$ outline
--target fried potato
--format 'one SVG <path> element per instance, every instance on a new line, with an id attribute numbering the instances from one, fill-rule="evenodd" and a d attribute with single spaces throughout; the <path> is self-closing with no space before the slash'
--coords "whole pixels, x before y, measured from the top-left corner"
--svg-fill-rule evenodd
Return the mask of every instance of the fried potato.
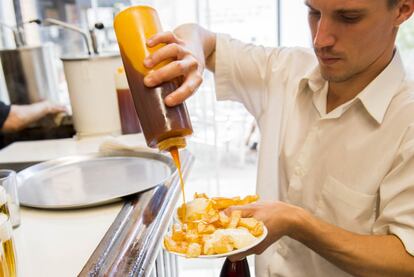
<path id="1" fill-rule="evenodd" d="M 212 234 L 216 230 L 215 226 L 211 224 L 207 224 L 203 222 L 199 222 L 197 226 L 197 230 L 199 234 Z"/>
<path id="2" fill-rule="evenodd" d="M 200 256 L 202 251 L 201 246 L 199 243 L 190 243 L 187 248 L 186 255 L 186 257 L 190 258 L 194 258 Z"/>
<path id="3" fill-rule="evenodd" d="M 219 215 L 217 211 L 215 209 L 211 208 L 207 210 L 207 213 L 202 216 L 202 221 L 209 223 L 213 223 L 219 220 Z"/>
<path id="4" fill-rule="evenodd" d="M 258 195 L 249 195 L 243 198 L 243 199 L 239 201 L 238 205 L 245 205 L 258 201 L 259 197 Z"/>
<path id="5" fill-rule="evenodd" d="M 216 198 L 212 198 L 212 202 L 215 209 L 218 210 L 222 210 L 234 205 L 238 204 L 237 203 L 236 201 L 230 198 L 220 197 L 214 197 Z"/>
<path id="6" fill-rule="evenodd" d="M 226 239 L 221 240 L 221 241 L 214 244 L 214 253 L 217 254 L 222 254 L 233 251 L 234 247 L 232 240 Z"/>
<path id="7" fill-rule="evenodd" d="M 180 224 L 174 224 L 172 230 L 172 239 L 175 241 L 185 241 L 186 237 L 186 232 L 185 232 Z"/>
<path id="8" fill-rule="evenodd" d="M 238 225 L 239 226 L 247 228 L 249 230 L 253 230 L 259 222 L 254 218 L 240 218 Z"/>
<path id="9" fill-rule="evenodd" d="M 204 193 L 197 193 L 197 191 L 194 195 L 194 199 L 198 198 L 202 198 L 209 199 L 207 195 Z"/>
<path id="10" fill-rule="evenodd" d="M 205 240 L 203 252 L 206 255 L 222 254 L 225 253 L 232 251 L 234 248 L 234 243 L 231 237 L 229 236 L 222 236 L 219 238 L 214 240 L 210 239 L 212 237 L 210 236 L 206 236 L 204 242 Z"/>
<path id="11" fill-rule="evenodd" d="M 241 214 L 242 214 L 240 210 L 236 210 L 231 212 L 230 221 L 227 227 L 228 228 L 236 228 L 238 226 L 240 218 L 241 218 Z"/>
<path id="12" fill-rule="evenodd" d="M 241 218 L 242 212 L 237 210 L 232 211 L 229 217 L 223 210 L 231 206 L 244 205 L 257 201 L 258 195 L 250 195 L 243 198 L 237 197 L 220 197 L 210 198 L 204 193 L 195 193 L 194 200 L 185 205 L 180 206 L 176 212 L 181 223 L 172 225 L 171 233 L 164 238 L 164 246 L 169 251 L 183 254 L 189 258 L 197 257 L 202 254 L 207 255 L 222 254 L 238 249 L 236 245 L 240 245 L 239 238 L 234 238 L 231 229 L 244 229 L 253 236 L 257 237 L 263 234 L 264 230 L 263 223 L 253 218 Z"/>
<path id="13" fill-rule="evenodd" d="M 233 197 L 231 198 L 234 202 L 235 204 L 236 202 L 236 206 L 241 200 L 240 196 L 235 196 L 237 197 Z"/>
<path id="14" fill-rule="evenodd" d="M 177 247 L 177 243 L 171 238 L 173 237 L 167 236 L 164 239 L 164 244 L 165 248 L 169 251 L 176 252 L 175 250 Z"/>
<path id="15" fill-rule="evenodd" d="M 188 230 L 185 236 L 185 240 L 190 243 L 200 243 L 202 239 L 200 235 L 198 233 L 196 229 L 192 229 Z"/>
<path id="16" fill-rule="evenodd" d="M 219 221 L 222 227 L 226 228 L 229 224 L 230 222 L 230 218 L 223 212 L 225 211 L 221 211 L 220 213 L 219 211 Z"/>
<path id="17" fill-rule="evenodd" d="M 255 226 L 253 230 L 249 230 L 252 235 L 256 237 L 258 237 L 262 235 L 264 231 L 264 226 L 263 222 L 260 222 L 260 220 L 256 226 Z"/>
<path id="18" fill-rule="evenodd" d="M 183 254 L 187 252 L 188 244 L 187 242 L 177 242 L 172 239 L 172 237 L 166 236 L 164 239 L 164 245 L 167 250 L 171 252 L 183 253 Z"/>

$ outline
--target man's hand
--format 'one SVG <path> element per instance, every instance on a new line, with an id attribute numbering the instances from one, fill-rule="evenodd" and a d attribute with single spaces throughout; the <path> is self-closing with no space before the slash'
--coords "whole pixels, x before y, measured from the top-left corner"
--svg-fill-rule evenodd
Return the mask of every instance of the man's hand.
<path id="1" fill-rule="evenodd" d="M 295 225 L 298 218 L 297 216 L 299 208 L 295 206 L 282 202 L 259 202 L 243 206 L 236 206 L 226 209 L 226 213 L 230 215 L 232 210 L 238 210 L 242 211 L 242 217 L 252 217 L 263 222 L 268 230 L 268 234 L 264 240 L 261 243 L 245 252 L 229 257 L 233 261 L 240 260 L 249 255 L 254 254 L 260 254 L 266 250 L 271 245 L 285 235 L 290 235 L 294 230 Z"/>
<path id="2" fill-rule="evenodd" d="M 204 68 L 204 63 L 201 58 L 197 59 L 195 54 L 188 49 L 185 42 L 177 37 L 173 32 L 163 32 L 155 35 L 147 41 L 148 47 L 153 47 L 161 43 L 168 44 L 163 47 L 149 56 L 144 61 L 144 65 L 148 68 L 152 68 L 161 62 L 167 60 L 172 59 L 173 61 L 161 68 L 150 72 L 144 79 L 145 86 L 153 87 L 165 82 L 173 80 L 173 79 L 182 78 L 183 82 L 179 88 L 173 94 L 166 97 L 165 102 L 167 105 L 172 106 L 179 104 L 192 95 L 202 82 L 202 75 Z"/>
<path id="3" fill-rule="evenodd" d="M 45 115 L 52 114 L 56 114 L 62 112 L 67 112 L 66 108 L 64 105 L 58 104 L 53 103 L 48 101 L 42 101 L 44 102 L 39 102 L 41 103 L 45 106 L 44 111 L 45 109 Z"/>
<path id="4" fill-rule="evenodd" d="M 260 254 L 272 244 L 285 235 L 300 242 L 340 268 L 351 274 L 361 276 L 414 276 L 414 257 L 407 252 L 403 244 L 397 236 L 391 234 L 387 235 L 363 235 L 351 232 L 326 222 L 314 216 L 306 210 L 299 207 L 280 202 L 259 203 L 261 202 L 243 206 L 233 206 L 225 211 L 230 214 L 232 210 L 242 210 L 242 217 L 253 217 L 259 220 L 263 221 L 268 230 L 268 235 L 263 242 L 251 249 L 243 253 L 232 256 L 230 259 L 234 261 L 239 260 L 248 255 L 255 254 Z"/>
<path id="5" fill-rule="evenodd" d="M 153 70 L 144 78 L 144 84 L 149 87 L 153 87 L 165 82 L 177 79 L 182 80 L 181 86 L 174 92 L 164 99 L 167 106 L 173 106 L 181 103 L 193 94 L 201 84 L 204 69 L 215 50 L 215 34 L 193 24 L 188 24 L 178 27 L 174 32 L 164 32 L 157 34 L 150 38 L 147 42 L 147 47 L 154 47 L 160 44 L 167 44 L 144 59 L 144 65 L 148 68 Z M 157 65 L 164 61 L 172 61 L 172 62 L 160 68 L 154 69 Z"/>
<path id="6" fill-rule="evenodd" d="M 21 130 L 25 128 L 32 123 L 37 121 L 47 115 L 51 114 L 55 114 L 61 112 L 66 112 L 66 108 L 62 105 L 54 104 L 48 101 L 40 102 L 28 105 L 12 105 L 8 117 L 4 123 L 1 131 L 6 132 L 16 132 Z"/>

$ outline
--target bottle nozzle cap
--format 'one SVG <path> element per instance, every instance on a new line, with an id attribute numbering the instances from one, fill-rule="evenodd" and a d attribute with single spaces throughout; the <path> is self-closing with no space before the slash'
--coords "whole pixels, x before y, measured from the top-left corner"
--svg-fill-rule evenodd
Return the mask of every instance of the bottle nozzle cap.
<path id="1" fill-rule="evenodd" d="M 160 151 L 164 151 L 168 150 L 173 147 L 182 148 L 184 148 L 186 145 L 186 141 L 184 137 L 171 137 L 173 138 L 168 138 L 159 142 L 157 145 Z"/>

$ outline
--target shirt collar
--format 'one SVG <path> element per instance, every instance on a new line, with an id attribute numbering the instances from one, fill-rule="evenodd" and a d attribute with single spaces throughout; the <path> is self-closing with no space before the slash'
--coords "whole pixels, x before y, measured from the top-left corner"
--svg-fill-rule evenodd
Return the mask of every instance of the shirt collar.
<path id="1" fill-rule="evenodd" d="M 398 50 L 396 50 L 394 56 L 391 61 L 384 70 L 353 99 L 342 105 L 339 110 L 345 110 L 358 99 L 360 100 L 367 111 L 380 125 L 383 121 L 384 117 L 390 103 L 394 95 L 398 92 L 398 88 L 405 77 L 404 67 Z M 300 91 L 304 91 L 307 86 L 314 93 L 314 102 L 315 105 L 321 115 L 326 111 L 326 99 L 321 99 L 319 98 L 328 96 L 323 92 L 326 87 L 327 83 L 321 75 L 318 64 L 302 78 L 299 84 Z M 325 103 L 324 108 L 320 105 Z"/>
<path id="2" fill-rule="evenodd" d="M 299 90 L 302 91 L 308 86 L 312 92 L 316 92 L 321 90 L 325 84 L 326 82 L 322 77 L 320 71 L 319 65 L 318 65 L 309 70 L 305 75 L 300 81 L 299 86 Z"/>
<path id="3" fill-rule="evenodd" d="M 386 112 L 393 98 L 405 77 L 404 67 L 399 52 L 396 51 L 392 60 L 388 66 L 366 87 L 363 90 L 358 96 L 366 109 L 373 118 L 380 124 L 382 123 Z"/>

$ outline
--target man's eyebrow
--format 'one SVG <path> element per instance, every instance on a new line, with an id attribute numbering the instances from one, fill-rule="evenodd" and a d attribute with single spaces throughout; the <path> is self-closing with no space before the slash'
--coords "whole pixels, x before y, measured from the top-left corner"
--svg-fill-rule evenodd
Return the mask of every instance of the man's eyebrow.
<path id="1" fill-rule="evenodd" d="M 315 10 L 310 4 L 310 3 L 307 2 L 309 1 L 305 1 L 305 5 L 310 9 Z"/>
<path id="2" fill-rule="evenodd" d="M 348 9 L 344 8 L 340 8 L 342 9 L 335 10 L 335 13 L 340 14 L 350 14 L 348 13 L 357 14 L 363 14 L 367 13 L 367 9 L 363 8 L 352 8 Z M 304 4 L 308 7 L 308 8 L 312 10 L 317 10 L 307 1 L 306 0 Z"/>
<path id="3" fill-rule="evenodd" d="M 363 14 L 367 13 L 367 9 L 361 8 L 356 8 L 354 9 L 339 9 L 335 11 L 335 13 L 340 14 Z"/>

